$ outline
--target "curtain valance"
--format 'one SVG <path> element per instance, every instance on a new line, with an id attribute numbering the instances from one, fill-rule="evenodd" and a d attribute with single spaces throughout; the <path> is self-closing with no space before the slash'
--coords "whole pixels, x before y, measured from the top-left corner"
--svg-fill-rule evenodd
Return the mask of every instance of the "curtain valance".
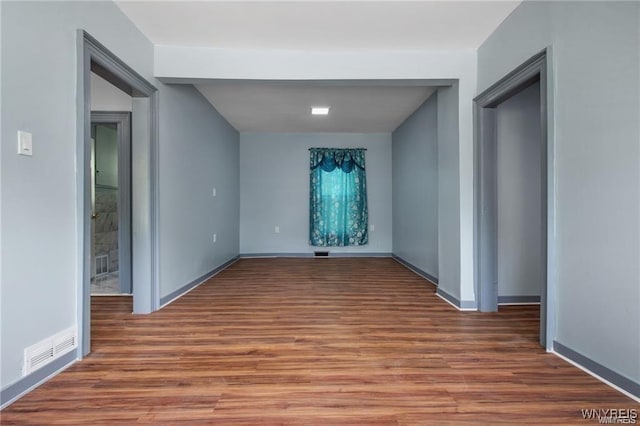
<path id="1" fill-rule="evenodd" d="M 319 167 L 324 171 L 330 172 L 338 168 L 344 172 L 349 173 L 356 167 L 365 171 L 365 153 L 366 149 L 362 148 L 350 148 L 346 149 L 332 148 L 310 148 L 310 168 L 313 170 Z"/>
<path id="2" fill-rule="evenodd" d="M 310 220 L 309 237 L 310 245 L 324 247 L 347 246 L 360 246 L 368 243 L 368 215 L 365 166 L 365 149 L 310 148 Z"/>

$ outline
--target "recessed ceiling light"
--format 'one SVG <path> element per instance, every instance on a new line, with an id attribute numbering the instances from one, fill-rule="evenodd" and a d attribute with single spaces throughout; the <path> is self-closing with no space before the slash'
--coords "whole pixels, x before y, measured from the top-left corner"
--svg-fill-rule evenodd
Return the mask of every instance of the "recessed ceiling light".
<path id="1" fill-rule="evenodd" d="M 311 110 L 311 114 L 314 115 L 328 115 L 329 111 L 329 107 L 312 107 Z"/>

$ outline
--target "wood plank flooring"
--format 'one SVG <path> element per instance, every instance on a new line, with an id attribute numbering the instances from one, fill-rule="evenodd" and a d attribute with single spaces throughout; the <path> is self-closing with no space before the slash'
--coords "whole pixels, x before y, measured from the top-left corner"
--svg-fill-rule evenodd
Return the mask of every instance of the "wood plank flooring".
<path id="1" fill-rule="evenodd" d="M 1 424 L 148 424 L 192 422 L 202 424 L 370 424 L 374 425 L 455 424 L 590 424 L 598 421 L 582 420 L 581 409 L 638 408 L 638 404 L 555 356 L 544 352 L 537 342 L 539 308 L 534 306 L 505 308 L 493 314 L 458 311 L 434 295 L 435 287 L 390 259 L 243 259 L 159 312 L 144 316 L 132 316 L 130 297 L 97 297 L 92 299 L 93 354 L 2 411 Z"/>

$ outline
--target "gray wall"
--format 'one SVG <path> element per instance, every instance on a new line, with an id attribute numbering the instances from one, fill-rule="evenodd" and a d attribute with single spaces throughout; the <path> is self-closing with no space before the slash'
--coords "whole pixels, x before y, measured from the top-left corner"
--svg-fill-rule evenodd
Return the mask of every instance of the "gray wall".
<path id="1" fill-rule="evenodd" d="M 93 73 L 90 74 L 91 96 L 91 111 L 132 111 L 132 98 L 127 94 L 123 92 L 99 76 Z"/>
<path id="2" fill-rule="evenodd" d="M 438 147 L 437 116 L 438 108 L 437 94 L 435 93 L 392 133 L 392 163 L 393 186 L 392 190 L 393 204 L 393 254 L 417 267 L 434 277 L 438 277 Z"/>
<path id="3" fill-rule="evenodd" d="M 369 214 L 369 224 L 375 226 L 375 231 L 370 232 L 368 246 L 328 248 L 332 252 L 378 252 L 391 253 L 392 246 L 391 167 L 391 134 L 280 134 L 242 133 L 240 137 L 240 252 L 244 254 L 257 253 L 311 253 L 315 249 L 308 243 L 309 215 L 309 147 L 358 147 L 367 148 L 366 163 Z M 274 233 L 275 226 L 280 226 L 280 233 Z"/>
<path id="4" fill-rule="evenodd" d="M 540 84 L 536 83 L 501 104 L 497 108 L 497 195 L 498 203 L 497 226 L 498 277 L 498 296 L 539 296 L 542 279 L 542 234 L 541 165 L 540 96 L 539 97 Z"/>
<path id="5" fill-rule="evenodd" d="M 553 115 L 551 148 L 555 153 L 555 242 L 557 271 L 550 271 L 557 282 L 556 297 L 557 330 L 554 339 L 569 348 L 635 381 L 640 382 L 640 225 L 640 95 L 640 2 L 524 2 L 513 12 L 478 50 L 478 90 L 482 91 L 528 58 L 548 46 L 552 46 L 553 76 L 550 92 Z"/>
<path id="6" fill-rule="evenodd" d="M 165 296 L 207 273 L 239 254 L 239 135 L 192 85 L 165 86 L 160 114 L 160 226 L 160 296 Z M 216 198 L 212 196 L 212 188 L 216 186 Z M 217 243 L 213 243 L 213 233 L 217 233 Z"/>
<path id="7" fill-rule="evenodd" d="M 437 117 L 438 151 L 438 255 L 439 290 L 445 292 L 461 301 L 461 251 L 460 228 L 460 174 L 458 132 L 459 127 L 458 118 L 458 85 L 448 87 L 439 88 L 437 93 L 438 105 Z"/>
<path id="8" fill-rule="evenodd" d="M 95 167 L 98 173 L 96 173 L 95 182 L 96 185 L 104 185 L 116 188 L 118 187 L 118 136 L 116 128 L 100 124 L 96 126 L 95 135 Z"/>
<path id="9" fill-rule="evenodd" d="M 60 331 L 75 325 L 78 317 L 77 306 L 79 248 L 76 243 L 78 227 L 76 215 L 76 30 L 84 27 L 145 77 L 152 78 L 153 49 L 151 44 L 112 3 L 60 2 L 1 2 L 2 77 L 2 208 L 1 347 L 1 388 L 6 387 L 21 378 L 24 348 Z M 16 133 L 19 129 L 33 133 L 33 157 L 16 156 Z M 43 220 L 42 212 L 47 212 L 47 220 Z"/>
<path id="10" fill-rule="evenodd" d="M 202 228 L 201 212 L 194 213 L 190 205 L 203 206 L 206 196 L 185 185 L 193 179 L 187 175 L 202 177 L 215 176 L 195 169 L 204 165 L 200 158 L 210 158 L 207 166 L 224 170 L 237 170 L 237 156 L 233 158 L 232 149 L 205 148 L 204 140 L 193 143 L 192 138 L 214 130 L 221 132 L 220 139 L 231 140 L 234 133 L 223 125 L 194 89 L 172 89 L 153 79 L 153 46 L 123 14 L 113 2 L 1 2 L 2 76 L 1 208 L 2 258 L 0 291 L 1 387 L 5 388 L 21 378 L 24 348 L 78 323 L 78 292 L 82 285 L 78 277 L 81 250 L 77 244 L 78 220 L 76 216 L 76 89 L 77 67 L 76 30 L 82 27 L 160 90 L 161 127 L 160 132 L 160 198 L 159 225 L 165 234 L 160 237 L 160 263 L 163 267 L 163 289 L 182 284 L 225 256 L 230 256 L 234 243 L 222 240 L 226 253 L 211 260 L 189 259 L 193 242 L 183 237 L 196 229 L 203 234 L 209 234 L 217 228 L 226 228 L 221 233 L 237 234 L 237 219 L 223 225 L 212 221 Z M 17 156 L 16 151 L 16 134 L 19 129 L 33 132 L 34 157 Z M 232 173 L 219 188 L 219 193 L 238 191 Z M 180 244 L 185 255 L 178 258 L 167 258 L 175 253 L 166 247 L 170 244 Z M 209 134 L 210 143 L 216 147 L 217 135 Z M 217 210 L 211 205 L 209 215 L 214 218 Z M 179 166 L 184 176 L 176 177 Z M 41 212 L 47 212 L 47 220 L 43 220 Z M 201 117 L 197 123 L 190 115 Z M 186 147 L 190 153 L 177 152 Z M 169 206 L 169 201 L 183 203 Z M 231 196 L 229 209 L 234 209 Z M 228 160 L 217 156 L 228 155 Z"/>

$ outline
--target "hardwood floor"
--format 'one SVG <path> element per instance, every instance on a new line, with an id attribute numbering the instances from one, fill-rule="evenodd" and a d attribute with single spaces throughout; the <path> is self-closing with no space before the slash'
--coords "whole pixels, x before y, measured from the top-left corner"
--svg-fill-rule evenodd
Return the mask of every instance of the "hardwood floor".
<path id="1" fill-rule="evenodd" d="M 231 424 L 423 424 L 590 424 L 598 421 L 583 420 L 580 409 L 639 408 L 635 402 L 539 347 L 537 340 L 539 310 L 534 306 L 504 308 L 493 314 L 458 311 L 434 295 L 434 287 L 391 259 L 336 258 L 332 259 L 249 259 L 240 261 L 160 311 L 146 316 L 132 316 L 130 297 L 99 297 L 92 300 L 93 351 L 91 355 L 2 411 L 2 424 L 87 424 L 180 423 L 185 422 Z"/>

